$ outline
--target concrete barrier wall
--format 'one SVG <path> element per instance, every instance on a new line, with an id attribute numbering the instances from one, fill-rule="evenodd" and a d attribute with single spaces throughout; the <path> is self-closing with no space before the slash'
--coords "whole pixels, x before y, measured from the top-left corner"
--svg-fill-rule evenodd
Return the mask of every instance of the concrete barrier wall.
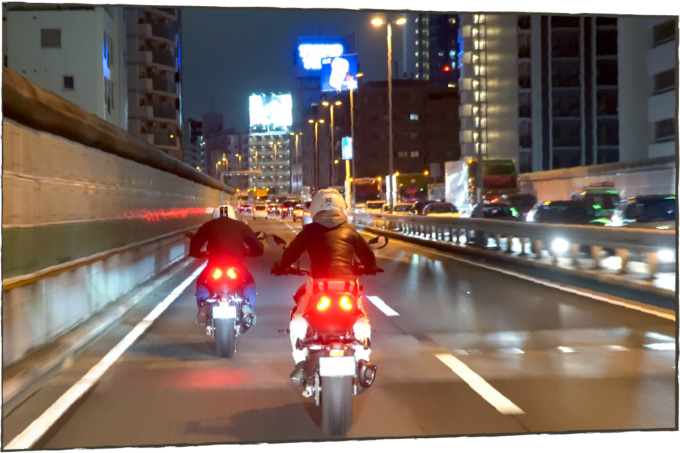
<path id="1" fill-rule="evenodd" d="M 49 343 L 185 257 L 188 252 L 188 241 L 182 232 L 196 228 L 209 219 L 213 208 L 222 203 L 236 204 L 238 200 L 234 190 L 53 94 L 44 90 L 5 68 L 3 78 L 2 279 L 3 367 L 15 363 L 32 351 Z"/>

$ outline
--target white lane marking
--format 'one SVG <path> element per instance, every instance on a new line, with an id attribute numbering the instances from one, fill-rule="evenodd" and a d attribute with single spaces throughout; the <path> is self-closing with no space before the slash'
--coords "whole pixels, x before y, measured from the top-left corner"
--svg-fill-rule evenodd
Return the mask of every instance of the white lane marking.
<path id="1" fill-rule="evenodd" d="M 653 315 L 662 318 L 674 321 L 676 320 L 676 315 L 668 310 L 652 308 L 632 301 L 627 301 L 621 300 L 599 293 L 582 290 L 567 285 L 559 284 L 542 279 L 525 275 L 493 266 L 478 263 L 464 259 L 452 256 L 433 250 L 427 250 L 427 252 L 460 262 L 498 272 L 545 286 L 604 302 Z M 401 241 L 406 246 L 417 249 L 417 247 Z"/>
<path id="2" fill-rule="evenodd" d="M 108 353 L 76 383 L 39 417 L 35 420 L 20 434 L 13 439 L 5 448 L 9 450 L 19 449 L 23 450 L 30 449 L 65 412 L 97 382 L 108 369 L 125 351 L 158 317 L 197 277 L 205 267 L 207 263 L 203 263 L 196 271 L 177 287 L 141 321 Z"/>
<path id="3" fill-rule="evenodd" d="M 380 297 L 376 296 L 366 296 L 369 301 L 379 309 L 387 316 L 399 316 L 399 314 L 385 303 Z"/>
<path id="4" fill-rule="evenodd" d="M 524 414 L 524 411 L 486 382 L 483 378 L 473 371 L 465 364 L 450 354 L 436 354 L 436 357 L 448 367 L 464 381 L 483 398 L 493 406 L 500 412 L 505 415 L 520 414 Z"/>

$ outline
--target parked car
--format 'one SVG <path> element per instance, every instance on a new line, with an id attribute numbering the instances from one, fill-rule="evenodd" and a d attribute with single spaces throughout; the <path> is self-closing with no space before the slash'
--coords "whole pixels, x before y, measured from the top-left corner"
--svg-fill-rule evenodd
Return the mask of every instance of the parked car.
<path id="1" fill-rule="evenodd" d="M 454 205 L 450 203 L 446 202 L 430 202 L 423 208 L 422 215 L 426 216 L 445 217 L 460 217 L 460 214 Z"/>
<path id="2" fill-rule="evenodd" d="M 252 214 L 253 212 L 253 220 L 260 219 L 266 219 L 267 217 L 267 213 L 266 206 L 264 205 L 256 205 L 253 209 Z"/>
<path id="3" fill-rule="evenodd" d="M 666 194 L 668 195 L 646 195 L 629 197 L 621 202 L 618 206 L 612 218 L 612 226 L 621 226 L 639 228 L 676 229 L 676 195 Z"/>

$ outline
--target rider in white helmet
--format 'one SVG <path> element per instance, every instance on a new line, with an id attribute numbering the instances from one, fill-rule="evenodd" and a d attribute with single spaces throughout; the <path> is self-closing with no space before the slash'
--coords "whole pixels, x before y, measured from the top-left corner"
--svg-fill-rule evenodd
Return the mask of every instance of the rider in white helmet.
<path id="1" fill-rule="evenodd" d="M 271 273 L 275 275 L 283 275 L 290 266 L 299 258 L 302 253 L 307 252 L 310 260 L 312 279 L 323 279 L 352 280 L 355 276 L 353 266 L 354 259 L 356 255 L 365 269 L 364 274 L 374 274 L 379 271 L 373 251 L 365 240 L 347 220 L 345 200 L 336 189 L 324 189 L 318 191 L 314 196 L 309 209 L 313 222 L 304 226 L 302 230 L 284 250 L 281 260 L 272 267 Z M 296 367 L 291 376 L 291 380 L 298 385 L 303 381 L 307 351 L 295 349 L 298 332 L 291 328 L 291 342 L 294 348 L 293 355 Z M 290 316 L 293 322 L 297 310 L 304 314 L 304 309 L 298 304 L 305 300 L 307 282 L 298 289 L 294 297 L 296 305 Z M 364 359 L 368 362 L 368 350 Z"/>
<path id="2" fill-rule="evenodd" d="M 250 308 L 254 308 L 256 297 L 256 288 L 254 279 L 243 263 L 244 256 L 258 256 L 262 255 L 264 247 L 250 227 L 245 223 L 237 220 L 234 208 L 230 205 L 223 204 L 213 210 L 212 219 L 201 226 L 190 242 L 190 256 L 197 258 L 205 258 L 206 254 L 200 250 L 206 245 L 208 260 L 228 263 L 241 269 L 245 279 L 245 285 L 243 289 L 243 296 L 248 300 Z M 204 302 L 211 296 L 204 282 L 211 267 L 207 266 L 196 280 L 196 294 L 198 309 L 196 324 L 205 324 L 210 305 Z M 252 324 L 255 324 L 255 316 L 250 309 L 244 308 L 252 318 Z"/>

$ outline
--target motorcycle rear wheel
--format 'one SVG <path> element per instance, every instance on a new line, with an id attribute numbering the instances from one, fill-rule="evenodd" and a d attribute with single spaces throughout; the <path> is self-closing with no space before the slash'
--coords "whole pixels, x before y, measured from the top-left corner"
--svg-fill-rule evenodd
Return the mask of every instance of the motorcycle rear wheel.
<path id="1" fill-rule="evenodd" d="M 321 382 L 321 394 L 322 428 L 325 434 L 336 436 L 342 436 L 346 435 L 350 428 L 352 423 L 352 407 L 353 405 L 352 376 L 334 376 L 332 377 L 322 377 Z"/>
<path id="2" fill-rule="evenodd" d="M 236 350 L 235 343 L 235 325 L 233 319 L 215 319 L 215 334 L 216 350 L 219 357 L 232 358 L 235 354 Z"/>

